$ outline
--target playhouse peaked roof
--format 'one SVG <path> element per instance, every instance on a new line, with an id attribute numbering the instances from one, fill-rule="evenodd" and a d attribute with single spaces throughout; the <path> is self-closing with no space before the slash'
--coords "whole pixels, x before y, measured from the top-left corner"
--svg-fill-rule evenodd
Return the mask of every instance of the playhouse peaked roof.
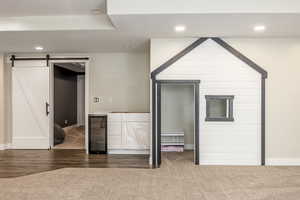
<path id="1" fill-rule="evenodd" d="M 266 70 L 265 70 L 254 62 L 235 49 L 223 40 L 219 38 L 214 37 L 210 38 L 200 38 L 187 47 L 170 59 L 154 70 L 151 74 L 151 78 L 155 80 L 156 75 L 157 75 L 169 67 L 184 56 L 190 52 L 208 39 L 211 39 L 217 43 L 236 57 L 240 60 L 247 64 L 250 67 L 256 71 L 261 74 L 263 79 L 267 78 L 268 74 Z"/>

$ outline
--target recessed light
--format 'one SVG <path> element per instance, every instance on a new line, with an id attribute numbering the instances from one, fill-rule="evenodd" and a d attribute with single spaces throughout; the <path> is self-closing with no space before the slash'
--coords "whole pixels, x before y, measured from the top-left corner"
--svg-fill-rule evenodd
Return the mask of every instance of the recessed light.
<path id="1" fill-rule="evenodd" d="M 254 27 L 254 31 L 257 32 L 264 32 L 266 28 L 264 25 L 258 25 Z"/>
<path id="2" fill-rule="evenodd" d="M 41 46 L 37 46 L 36 45 L 35 50 L 40 51 L 44 50 L 45 49 Z"/>
<path id="3" fill-rule="evenodd" d="M 184 32 L 186 29 L 186 27 L 182 25 L 179 25 L 175 26 L 174 30 L 177 32 Z"/>

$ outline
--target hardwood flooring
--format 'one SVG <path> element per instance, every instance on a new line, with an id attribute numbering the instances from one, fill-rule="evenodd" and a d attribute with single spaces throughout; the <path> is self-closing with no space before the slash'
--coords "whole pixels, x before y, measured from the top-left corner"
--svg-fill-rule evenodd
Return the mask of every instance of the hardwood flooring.
<path id="1" fill-rule="evenodd" d="M 65 138 L 63 143 L 54 146 L 53 149 L 84 149 L 85 147 L 85 135 L 84 126 L 75 126 L 77 127 L 72 126 L 70 127 L 66 127 L 64 128 L 65 134 Z"/>
<path id="2" fill-rule="evenodd" d="M 0 178 L 5 178 L 16 177 L 38 173 L 46 171 L 54 170 L 64 168 L 149 168 L 149 156 L 147 155 L 87 155 L 84 150 L 16 150 L 6 150 L 4 151 L 0 151 Z"/>

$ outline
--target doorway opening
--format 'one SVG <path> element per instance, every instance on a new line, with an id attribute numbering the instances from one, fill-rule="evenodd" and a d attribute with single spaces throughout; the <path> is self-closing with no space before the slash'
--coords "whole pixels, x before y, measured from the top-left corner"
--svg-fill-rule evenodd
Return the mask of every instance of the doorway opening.
<path id="1" fill-rule="evenodd" d="M 194 138 L 194 90 L 193 85 L 189 85 L 163 84 L 161 87 L 161 143 L 162 160 L 167 160 L 171 162 L 184 162 L 188 161 L 193 162 Z"/>
<path id="2" fill-rule="evenodd" d="M 85 149 L 85 89 L 85 63 L 81 62 L 65 62 L 63 63 L 54 63 L 52 71 L 53 75 L 53 117 L 53 149 Z"/>
<path id="3" fill-rule="evenodd" d="M 157 124 L 156 162 L 156 167 L 159 167 L 162 162 L 166 161 L 166 163 L 189 162 L 199 164 L 199 85 L 200 81 L 184 80 L 161 80 L 157 81 Z"/>

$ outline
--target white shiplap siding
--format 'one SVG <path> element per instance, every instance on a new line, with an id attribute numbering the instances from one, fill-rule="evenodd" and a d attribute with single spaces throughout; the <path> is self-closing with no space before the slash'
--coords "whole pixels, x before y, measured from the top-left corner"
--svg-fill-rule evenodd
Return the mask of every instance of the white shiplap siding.
<path id="1" fill-rule="evenodd" d="M 250 67 L 213 41 L 208 40 L 183 57 L 157 76 L 157 80 L 164 79 L 169 79 L 186 80 L 190 79 L 201 80 L 200 88 L 200 164 L 248 165 L 260 165 L 260 144 L 261 122 L 261 75 Z M 206 112 L 206 106 L 205 95 L 234 95 L 233 108 L 234 122 L 205 122 Z"/>

